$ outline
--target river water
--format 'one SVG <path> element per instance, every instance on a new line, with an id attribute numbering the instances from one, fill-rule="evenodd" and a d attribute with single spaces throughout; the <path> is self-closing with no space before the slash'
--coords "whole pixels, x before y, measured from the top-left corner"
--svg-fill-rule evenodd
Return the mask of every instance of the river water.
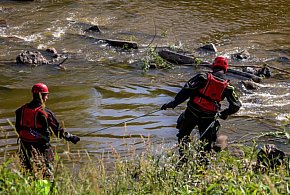
<path id="1" fill-rule="evenodd" d="M 141 116 L 159 109 L 162 104 L 172 100 L 174 96 L 188 79 L 198 72 L 207 70 L 186 66 L 177 66 L 173 69 L 167 70 L 157 69 L 144 72 L 138 62 L 147 55 L 148 46 L 170 46 L 181 47 L 198 55 L 204 60 L 212 61 L 215 55 L 196 53 L 196 48 L 210 42 L 215 44 L 218 50 L 216 54 L 228 55 L 244 50 L 250 51 L 251 56 L 250 60 L 238 62 L 232 60 L 230 64 L 241 65 L 253 64 L 260 65 L 265 61 L 272 66 L 290 71 L 290 65 L 286 58 L 290 59 L 290 16 L 289 1 L 285 0 L 270 1 L 266 0 L 246 1 L 227 0 L 209 1 L 174 1 L 158 0 L 150 2 L 141 0 L 49 0 L 39 0 L 33 2 L 0 0 L 0 43 L 0 125 L 1 129 L 0 146 L 1 159 L 8 154 L 13 154 L 17 149 L 16 141 L 17 137 L 8 121 L 15 122 L 14 111 L 23 104 L 31 100 L 31 86 L 37 82 L 45 82 L 49 87 L 50 93 L 47 106 L 55 112 L 58 120 L 63 122 L 66 130 L 81 137 L 81 141 L 76 145 L 70 144 L 70 152 L 74 154 L 87 152 L 95 157 L 114 148 L 122 155 L 132 146 L 141 152 L 145 146 L 144 141 L 150 139 L 156 145 L 163 143 L 172 146 L 177 142 L 175 125 L 177 117 L 185 108 L 185 102 L 173 110 L 160 111 L 104 130 L 98 130 Z M 280 131 L 290 110 L 290 90 L 289 75 L 274 70 L 274 77 L 263 81 L 255 91 L 244 91 L 239 85 L 241 78 L 231 77 L 231 81 L 237 87 L 243 106 L 239 112 L 222 123 L 221 133 L 228 135 L 230 140 L 235 140 L 247 135 L 245 139 L 250 139 L 253 133 Z M 69 58 L 64 64 L 66 71 L 50 65 L 33 68 L 16 65 L 15 57 L 24 50 L 42 50 L 52 46 L 65 55 Z M 89 38 L 90 34 L 84 33 L 85 29 L 93 25 L 99 25 L 102 35 L 91 35 L 115 39 L 132 40 L 138 42 L 140 50 L 124 51 Z M 286 140 L 281 139 L 269 140 L 289 153 Z M 67 149 L 61 141 L 53 140 L 53 144 L 57 146 L 60 152 Z"/>

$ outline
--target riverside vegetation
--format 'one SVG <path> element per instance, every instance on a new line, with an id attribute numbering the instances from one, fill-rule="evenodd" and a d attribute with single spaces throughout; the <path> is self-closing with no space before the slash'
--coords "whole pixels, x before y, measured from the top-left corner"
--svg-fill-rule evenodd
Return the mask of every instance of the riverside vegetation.
<path id="1" fill-rule="evenodd" d="M 41 178 L 41 174 L 24 173 L 20 165 L 17 155 L 6 155 L 3 162 L 0 166 L 0 194 L 290 194 L 289 158 L 287 157 L 284 164 L 274 169 L 258 169 L 255 165 L 257 152 L 255 139 L 250 144 L 246 145 L 237 144 L 229 146 L 242 150 L 244 155 L 240 156 L 234 155 L 230 150 L 226 150 L 208 155 L 208 165 L 201 164 L 198 157 L 199 154 L 196 149 L 202 144 L 193 136 L 193 141 L 189 147 L 188 154 L 189 158 L 188 163 L 179 166 L 179 161 L 177 147 L 170 148 L 163 144 L 153 145 L 149 139 L 144 139 L 144 151 L 138 152 L 133 146 L 128 145 L 128 149 L 126 154 L 119 154 L 116 149 L 112 148 L 111 152 L 104 154 L 97 159 L 92 160 L 89 154 L 85 152 L 86 155 L 74 154 L 69 151 L 65 151 L 56 155 L 55 172 L 54 177 L 51 181 Z M 289 132 L 284 126 L 280 133 L 274 133 L 270 135 L 277 138 L 286 139 L 290 143 Z M 66 160 L 70 160 L 73 166 L 69 167 L 63 163 Z"/>

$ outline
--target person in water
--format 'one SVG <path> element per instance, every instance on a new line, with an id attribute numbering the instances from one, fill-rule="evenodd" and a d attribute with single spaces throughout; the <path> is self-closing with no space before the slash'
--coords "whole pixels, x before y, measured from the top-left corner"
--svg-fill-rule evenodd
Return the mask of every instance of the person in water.
<path id="1" fill-rule="evenodd" d="M 176 127 L 179 131 L 177 135 L 178 139 L 180 158 L 186 160 L 184 151 L 187 147 L 190 140 L 190 135 L 193 129 L 197 126 L 200 134 L 200 139 L 204 144 L 202 150 L 206 152 L 211 151 L 213 147 L 213 145 L 217 138 L 217 133 L 219 129 L 220 125 L 219 121 L 217 120 L 217 116 L 225 121 L 229 115 L 231 115 L 237 112 L 240 108 L 242 106 L 240 102 L 233 86 L 224 77 L 228 67 L 228 58 L 221 56 L 215 57 L 215 59 L 211 67 L 213 72 L 203 73 L 199 73 L 188 81 L 186 83 L 182 89 L 178 92 L 173 101 L 162 105 L 161 110 L 165 110 L 168 108 L 174 108 L 188 99 L 186 110 L 178 118 Z M 224 100 L 226 98 L 229 104 L 227 108 L 221 111 L 221 106 L 220 102 Z"/>
<path id="2" fill-rule="evenodd" d="M 60 125 L 52 111 L 45 107 L 45 103 L 48 99 L 49 92 L 48 88 L 45 84 L 41 83 L 36 83 L 32 88 L 33 98 L 31 102 L 26 104 L 22 106 L 16 110 L 16 120 L 15 127 L 19 137 L 20 148 L 19 153 L 20 159 L 25 169 L 32 171 L 35 169 L 34 163 L 41 164 L 40 168 L 43 172 L 43 177 L 49 177 L 53 176 L 53 166 L 54 156 L 53 151 L 51 147 L 50 140 L 51 135 L 53 134 L 60 138 L 64 139 L 71 142 L 75 144 L 80 140 L 80 138 L 69 133 L 64 131 L 64 130 Z"/>

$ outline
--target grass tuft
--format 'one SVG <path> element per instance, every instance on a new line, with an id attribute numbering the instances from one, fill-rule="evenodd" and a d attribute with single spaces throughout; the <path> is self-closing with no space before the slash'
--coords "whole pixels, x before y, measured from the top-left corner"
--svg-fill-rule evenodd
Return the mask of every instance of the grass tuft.
<path id="1" fill-rule="evenodd" d="M 56 163 L 55 167 L 54 181 L 49 181 L 44 178 L 38 178 L 29 173 L 23 172 L 16 156 L 6 160 L 0 167 L 0 189 L 2 194 L 289 194 L 290 177 L 286 165 L 282 165 L 273 170 L 265 172 L 255 171 L 253 164 L 256 157 L 253 148 L 256 146 L 239 146 L 245 155 L 242 157 L 237 157 L 231 154 L 231 150 L 223 151 L 206 155 L 208 162 L 208 166 L 200 162 L 199 153 L 195 148 L 200 148 L 199 144 L 196 140 L 189 145 L 188 160 L 187 164 L 180 164 L 176 148 L 167 148 L 163 145 L 155 146 L 149 140 L 145 140 L 147 148 L 142 152 L 133 151 L 131 147 L 128 150 L 128 155 L 119 154 L 117 150 L 112 148 L 109 161 L 107 155 L 104 155 L 95 160 L 86 152 L 83 156 L 79 153 L 74 155 L 68 152 L 74 165 L 71 167 L 62 163 L 63 158 L 67 158 L 59 155 L 59 159 Z"/>

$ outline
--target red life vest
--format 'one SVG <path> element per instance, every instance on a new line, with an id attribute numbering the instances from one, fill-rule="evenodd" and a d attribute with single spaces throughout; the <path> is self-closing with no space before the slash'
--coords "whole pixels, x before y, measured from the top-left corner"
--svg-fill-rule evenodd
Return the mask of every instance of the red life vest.
<path id="1" fill-rule="evenodd" d="M 43 110 L 42 106 L 41 106 L 34 108 L 30 108 L 26 105 L 25 104 L 22 108 L 22 113 L 20 121 L 20 124 L 19 137 L 25 141 L 30 142 L 37 142 L 41 141 L 46 138 L 38 131 L 41 130 L 43 128 L 42 124 L 38 123 L 37 117 L 40 113 L 44 115 L 47 119 L 48 118 L 48 114 Z"/>
<path id="2" fill-rule="evenodd" d="M 221 81 L 217 79 L 210 73 L 208 73 L 207 80 L 205 87 L 199 90 L 199 95 L 198 95 L 193 98 L 193 102 L 199 106 L 199 107 L 205 111 L 213 112 L 217 112 L 220 106 L 219 107 L 219 102 L 222 101 L 222 94 L 225 89 L 228 85 L 229 80 Z"/>

